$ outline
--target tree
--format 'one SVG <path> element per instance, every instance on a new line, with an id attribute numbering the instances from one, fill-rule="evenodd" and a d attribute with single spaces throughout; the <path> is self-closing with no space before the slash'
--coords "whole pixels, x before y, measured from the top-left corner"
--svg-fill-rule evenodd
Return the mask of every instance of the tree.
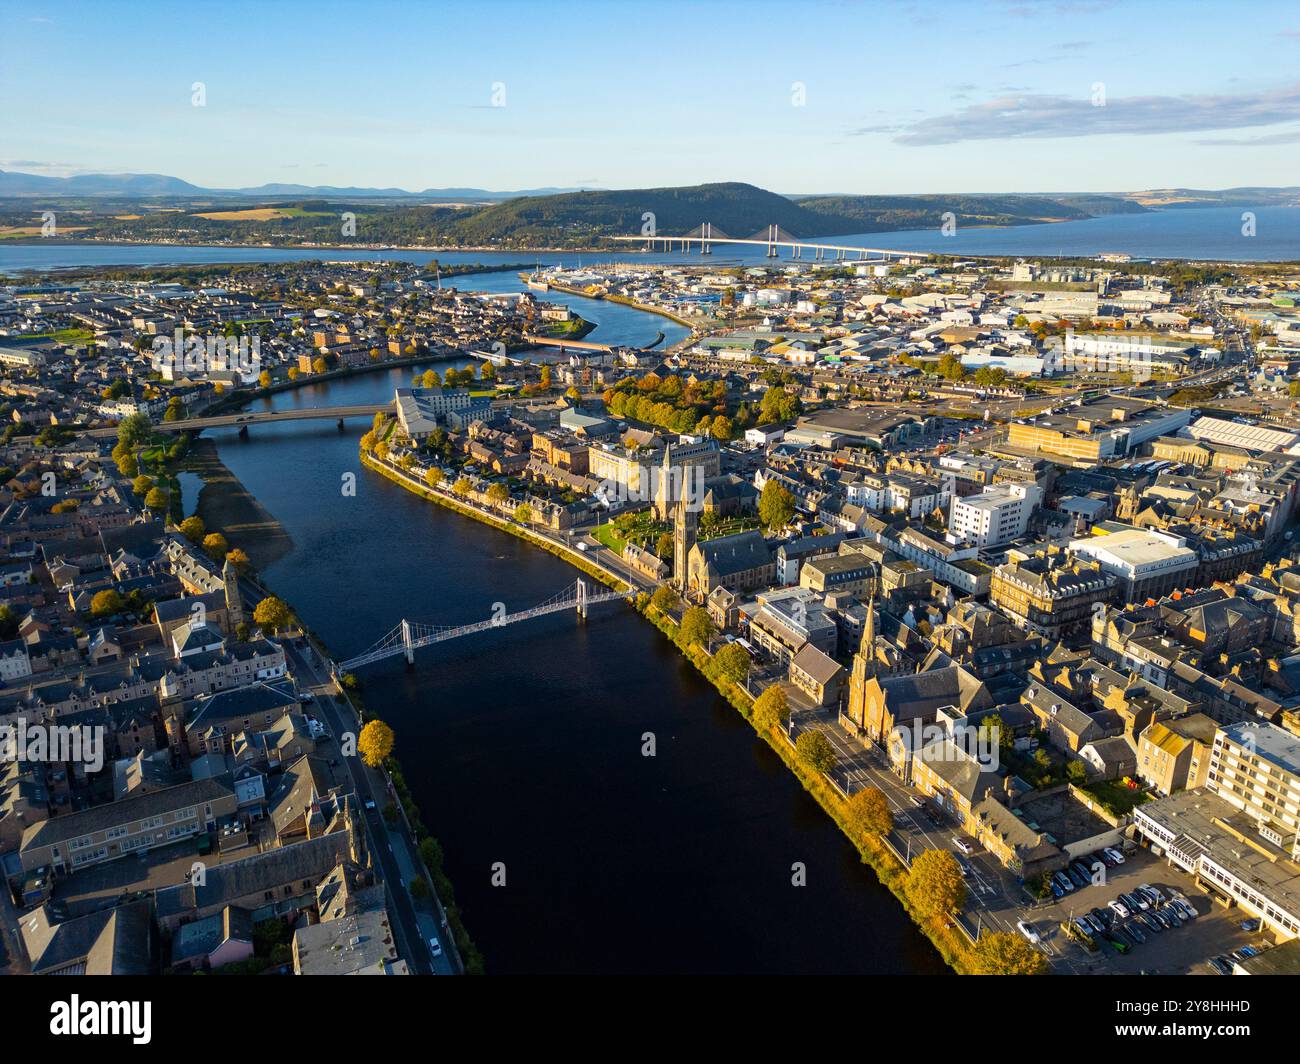
<path id="1" fill-rule="evenodd" d="M 678 594 L 668 585 L 661 585 L 656 589 L 651 598 L 651 605 L 660 612 L 666 614 L 675 609 L 679 602 Z"/>
<path id="2" fill-rule="evenodd" d="M 140 472 L 139 465 L 134 453 L 126 452 L 116 459 L 116 465 L 120 474 L 125 477 L 135 478 Z"/>
<path id="3" fill-rule="evenodd" d="M 505 484 L 499 482 L 495 482 L 487 489 L 487 497 L 489 501 L 495 505 L 503 505 L 510 497 L 509 490 Z"/>
<path id="4" fill-rule="evenodd" d="M 10 640 L 17 636 L 20 622 L 20 618 L 17 612 L 8 604 L 0 605 L 0 640 Z"/>
<path id="5" fill-rule="evenodd" d="M 515 521 L 518 523 L 527 525 L 532 523 L 533 519 L 533 512 L 531 506 L 525 503 L 521 503 L 515 509 L 513 516 Z"/>
<path id="6" fill-rule="evenodd" d="M 783 727 L 789 722 L 790 714 L 787 696 L 780 684 L 774 683 L 765 689 L 754 702 L 753 711 L 753 718 L 761 728 L 769 730 L 779 726 Z"/>
<path id="7" fill-rule="evenodd" d="M 707 642 L 713 635 L 715 631 L 714 625 L 706 609 L 699 607 L 692 607 L 686 610 L 681 623 L 681 635 L 689 645 Z"/>
<path id="8" fill-rule="evenodd" d="M 291 621 L 291 614 L 288 608 L 282 600 L 275 596 L 267 596 L 258 603 L 253 614 L 253 620 L 260 627 L 275 632 L 288 626 Z"/>
<path id="9" fill-rule="evenodd" d="M 453 492 L 462 498 L 467 496 L 471 490 L 472 486 L 468 478 L 462 476 L 455 481 L 452 487 Z"/>
<path id="10" fill-rule="evenodd" d="M 974 949 L 974 966 L 976 975 L 1042 975 L 1048 972 L 1048 963 L 1043 954 L 1034 948 L 1023 937 L 1007 932 L 995 932 L 986 930 L 981 935 Z"/>
<path id="11" fill-rule="evenodd" d="M 769 477 L 762 490 L 758 505 L 760 519 L 765 527 L 772 529 L 783 529 L 791 520 L 795 512 L 794 497 L 779 481 Z"/>
<path id="12" fill-rule="evenodd" d="M 117 591 L 113 589 L 108 589 L 96 593 L 91 600 L 91 615 L 97 619 L 107 617 L 121 612 L 127 605 L 125 598 Z"/>
<path id="13" fill-rule="evenodd" d="M 155 511 L 161 511 L 167 508 L 169 501 L 168 495 L 164 490 L 159 487 L 154 487 L 147 494 L 145 498 L 145 504 L 148 509 Z"/>
<path id="14" fill-rule="evenodd" d="M 173 398 L 169 402 L 165 410 L 163 420 L 166 422 L 172 422 L 183 419 L 185 413 L 185 409 L 183 404 L 179 398 Z"/>
<path id="15" fill-rule="evenodd" d="M 198 544 L 202 542 L 206 532 L 205 524 L 201 518 L 196 515 L 192 515 L 180 522 L 179 530 L 185 537 L 193 543 Z"/>
<path id="16" fill-rule="evenodd" d="M 75 498 L 67 498 L 55 503 L 51 508 L 52 513 L 59 514 L 73 512 L 80 508 L 80 500 Z"/>
<path id="17" fill-rule="evenodd" d="M 154 485 L 153 478 L 142 474 L 137 476 L 133 482 L 132 488 L 134 493 L 138 495 L 146 495 Z"/>
<path id="18" fill-rule="evenodd" d="M 421 380 L 422 387 L 428 389 L 438 388 L 440 384 L 439 376 L 436 370 L 430 368 L 425 371 Z"/>
<path id="19" fill-rule="evenodd" d="M 235 568 L 238 573 L 245 574 L 251 571 L 251 562 L 249 557 L 241 548 L 232 548 L 226 555 L 226 559 Z"/>
<path id="20" fill-rule="evenodd" d="M 228 541 L 220 532 L 213 532 L 205 536 L 202 542 L 203 549 L 210 557 L 219 562 L 224 561 L 229 549 Z"/>
<path id="21" fill-rule="evenodd" d="M 496 369 L 492 362 L 483 362 L 480 368 L 480 376 L 483 382 L 494 382 L 497 377 Z"/>
<path id="22" fill-rule="evenodd" d="M 272 384 L 272 379 L 269 371 L 264 370 L 259 374 L 258 381 L 259 386 L 263 388 L 267 388 Z"/>
<path id="23" fill-rule="evenodd" d="M 876 787 L 866 787 L 852 795 L 848 802 L 848 813 L 851 822 L 860 833 L 879 836 L 887 835 L 893 829 L 893 817 L 884 792 Z"/>
<path id="24" fill-rule="evenodd" d="M 668 532 L 663 532 L 657 538 L 655 546 L 655 554 L 661 559 L 667 560 L 673 556 L 675 544 L 672 534 Z"/>
<path id="25" fill-rule="evenodd" d="M 324 358 L 318 357 L 311 363 L 313 373 L 318 374 L 322 374 L 326 372 L 328 368 L 328 365 Z"/>
<path id="26" fill-rule="evenodd" d="M 925 918 L 947 922 L 966 900 L 967 890 L 961 869 L 954 855 L 947 850 L 931 849 L 923 852 L 914 861 L 905 882 L 905 894 L 912 906 Z"/>
<path id="27" fill-rule="evenodd" d="M 801 761 L 817 771 L 825 773 L 830 771 L 837 765 L 837 758 L 833 747 L 823 732 L 814 729 L 802 733 L 796 741 L 796 752 Z"/>
<path id="28" fill-rule="evenodd" d="M 152 436 L 152 425 L 147 415 L 140 413 L 133 413 L 122 419 L 118 425 L 118 441 L 127 449 L 149 442 Z"/>
<path id="29" fill-rule="evenodd" d="M 444 472 L 439 466 L 429 466 L 424 473 L 424 482 L 431 488 L 438 488 L 442 483 L 445 476 Z"/>
<path id="30" fill-rule="evenodd" d="M 751 662 L 749 654 L 743 647 L 736 643 L 729 643 L 719 649 L 714 656 L 714 663 L 720 675 L 736 684 L 743 684 L 748 676 Z"/>
<path id="31" fill-rule="evenodd" d="M 1078 760 L 1071 760 L 1066 766 L 1066 776 L 1069 781 L 1080 785 L 1086 782 L 1087 776 L 1087 772 L 1083 762 Z"/>
<path id="32" fill-rule="evenodd" d="M 391 728 L 381 720 L 375 719 L 365 724 L 358 739 L 358 751 L 363 761 L 371 767 L 380 767 L 391 754 L 394 747 L 394 734 Z"/>
<path id="33" fill-rule="evenodd" d="M 564 397 L 571 402 L 575 403 L 581 400 L 582 394 L 579 388 L 575 385 L 571 385 L 564 393 Z"/>

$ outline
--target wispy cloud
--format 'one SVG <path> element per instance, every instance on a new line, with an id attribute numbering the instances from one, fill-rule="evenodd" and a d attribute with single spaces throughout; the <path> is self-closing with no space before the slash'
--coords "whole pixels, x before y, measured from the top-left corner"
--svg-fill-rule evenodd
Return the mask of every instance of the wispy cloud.
<path id="1" fill-rule="evenodd" d="M 1300 143 L 1300 130 L 1294 130 L 1287 132 L 1283 132 L 1246 138 L 1212 138 L 1198 139 L 1195 143 L 1199 145 L 1223 147 L 1249 147 L 1296 143 Z"/>
<path id="2" fill-rule="evenodd" d="M 18 159 L 0 159 L 0 170 L 7 170 L 43 176 L 58 177 L 63 177 L 86 173 L 87 169 L 84 165 L 40 160 Z"/>
<path id="3" fill-rule="evenodd" d="M 1141 135 L 1254 128 L 1300 120 L 1300 83 L 1275 90 L 1241 94 L 1110 97 L 1103 106 L 1095 106 L 1090 95 L 1071 96 L 1040 94 L 1006 95 L 916 122 L 861 128 L 856 133 L 891 133 L 895 143 L 912 146 L 930 146 L 976 140 L 1055 138 L 1106 135 Z"/>

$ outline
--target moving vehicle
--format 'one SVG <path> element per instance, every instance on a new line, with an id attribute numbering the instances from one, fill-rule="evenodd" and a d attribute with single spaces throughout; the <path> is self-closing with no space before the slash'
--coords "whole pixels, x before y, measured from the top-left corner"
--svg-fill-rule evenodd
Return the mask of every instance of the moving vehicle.
<path id="1" fill-rule="evenodd" d="M 368 811 L 376 809 L 376 804 L 373 799 L 367 799 L 364 803 L 364 808 Z"/>
<path id="2" fill-rule="evenodd" d="M 431 955 L 434 959 L 442 956 L 443 952 L 441 945 L 437 938 L 434 937 L 429 939 L 429 946 Z"/>
<path id="3" fill-rule="evenodd" d="M 974 848 L 969 842 L 960 836 L 954 836 L 952 839 L 954 846 L 964 854 L 969 855 L 974 854 Z"/>
<path id="4" fill-rule="evenodd" d="M 1032 924 L 1024 920 L 1017 922 L 1016 926 L 1019 932 L 1032 944 L 1039 944 L 1041 941 L 1041 937 Z"/>

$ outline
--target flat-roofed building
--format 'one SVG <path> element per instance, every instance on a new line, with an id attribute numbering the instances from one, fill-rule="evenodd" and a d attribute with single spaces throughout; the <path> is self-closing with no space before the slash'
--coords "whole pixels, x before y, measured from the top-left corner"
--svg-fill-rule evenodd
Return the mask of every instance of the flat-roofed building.
<path id="1" fill-rule="evenodd" d="M 1206 783 L 1210 762 L 1210 753 L 1219 726 L 1212 718 L 1202 713 L 1193 713 L 1182 717 L 1153 722 L 1138 737 L 1136 774 L 1160 794 L 1168 795 L 1180 790 L 1198 788 Z"/>
<path id="2" fill-rule="evenodd" d="M 1120 597 L 1126 602 L 1140 601 L 1150 598 L 1158 599 L 1177 589 L 1182 589 L 1194 583 L 1200 562 L 1199 554 L 1187 544 L 1186 538 L 1159 531 L 1130 528 L 1107 534 L 1072 540 L 1069 547 L 1074 553 L 1092 559 L 1106 572 L 1118 578 Z"/>
<path id="3" fill-rule="evenodd" d="M 1215 736 L 1207 779 L 1208 788 L 1258 822 L 1260 834 L 1274 845 L 1288 852 L 1293 859 L 1300 856 L 1300 737 L 1286 730 L 1264 722 L 1244 721 L 1220 729 Z"/>

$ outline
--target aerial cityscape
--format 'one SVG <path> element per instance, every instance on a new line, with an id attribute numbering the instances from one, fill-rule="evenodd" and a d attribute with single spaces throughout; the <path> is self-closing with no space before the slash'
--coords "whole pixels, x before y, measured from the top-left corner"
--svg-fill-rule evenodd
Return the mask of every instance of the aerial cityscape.
<path id="1" fill-rule="evenodd" d="M 295 1 L 278 5 L 0 4 L 0 80 L 6 99 L 0 195 L 0 975 L 148 976 L 148 982 L 41 991 L 34 1031 L 182 1044 L 182 976 L 437 975 L 1275 976 L 1300 974 L 1300 196 L 1296 181 L 1300 16 L 1282 3 L 763 3 L 366 6 Z M 1087 983 L 1079 1007 L 1106 1037 L 1249 1038 L 1270 1018 L 1257 981 Z M 1060 1018 L 1060 998 L 1042 978 L 1016 985 Z M 248 983 L 224 981 L 213 1004 L 246 1003 Z M 418 1011 L 420 990 L 381 1000 Z"/>

